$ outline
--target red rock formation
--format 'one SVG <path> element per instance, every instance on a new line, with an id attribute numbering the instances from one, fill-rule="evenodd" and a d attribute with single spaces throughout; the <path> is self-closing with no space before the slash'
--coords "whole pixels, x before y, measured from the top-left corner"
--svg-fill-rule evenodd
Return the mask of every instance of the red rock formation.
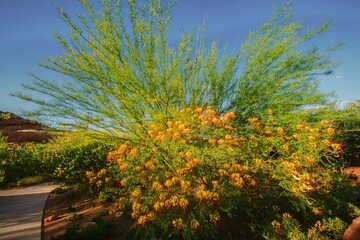
<path id="1" fill-rule="evenodd" d="M 7 137 L 7 142 L 10 144 L 21 144 L 27 142 L 31 142 L 38 143 L 45 142 L 50 139 L 51 139 L 51 135 L 46 132 L 43 125 L 34 121 L 22 118 L 12 113 L 8 112 L 0 112 L 0 132 Z"/>
<path id="2" fill-rule="evenodd" d="M 343 240 L 360 240 L 360 217 L 355 219 L 354 219 L 352 223 L 349 227 L 345 232 L 343 238 Z"/>

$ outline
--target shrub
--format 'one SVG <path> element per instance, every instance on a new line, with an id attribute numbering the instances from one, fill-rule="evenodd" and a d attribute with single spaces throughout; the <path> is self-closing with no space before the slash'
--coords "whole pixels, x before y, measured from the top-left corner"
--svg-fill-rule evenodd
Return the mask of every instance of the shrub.
<path id="1" fill-rule="evenodd" d="M 301 107 L 326 103 L 330 94 L 325 94 L 319 91 L 319 75 L 327 75 L 337 67 L 338 63 L 330 61 L 328 57 L 336 46 L 323 51 L 315 46 L 308 49 L 301 49 L 304 44 L 328 29 L 331 22 L 326 22 L 318 27 L 304 30 L 301 23 L 292 19 L 293 14 L 288 3 L 275 10 L 269 21 L 259 26 L 258 30 L 250 31 L 243 44 L 230 53 L 216 41 L 208 42 L 204 37 L 204 27 L 190 33 L 181 32 L 175 44 L 170 41 L 172 4 L 166 4 L 161 0 L 132 1 L 108 0 L 102 1 L 98 8 L 94 7 L 89 0 L 80 0 L 85 14 L 73 18 L 60 7 L 57 15 L 70 28 L 68 37 L 55 32 L 55 37 L 63 51 L 62 55 L 53 57 L 39 64 L 44 68 L 67 76 L 58 84 L 32 73 L 34 81 L 23 85 L 25 89 L 41 94 L 33 96 L 24 92 L 13 93 L 18 97 L 36 104 L 40 108 L 27 113 L 31 116 L 46 118 L 58 125 L 92 130 L 104 135 L 121 137 L 138 136 L 148 120 L 152 120 L 171 117 L 172 112 L 187 107 L 212 105 L 219 111 L 229 110 L 238 112 L 237 117 L 243 123 L 247 118 L 266 115 L 266 109 L 271 108 L 283 114 Z"/>
<path id="2" fill-rule="evenodd" d="M 101 169 L 105 167 L 107 152 L 112 149 L 116 142 L 110 143 L 99 139 L 95 139 L 93 136 L 82 133 L 65 133 L 44 146 L 43 153 L 41 160 L 44 167 L 44 171 L 48 174 L 50 178 L 62 182 L 69 184 L 84 184 L 85 174 L 86 171 Z"/>
<path id="3" fill-rule="evenodd" d="M 57 181 L 69 184 L 82 184 L 87 183 L 85 176 L 86 171 L 101 169 L 105 167 L 106 156 L 108 151 L 113 148 L 116 141 L 112 143 L 108 143 L 98 139 L 95 139 L 91 136 L 81 133 L 63 133 L 46 144 L 34 144 L 28 143 L 22 146 L 15 145 L 8 147 L 4 144 L 0 145 L 0 149 L 2 158 L 2 165 L 1 165 L 3 180 L 3 184 L 16 183 L 19 179 L 29 177 L 40 175 L 51 181 Z M 88 185 L 83 185 L 84 188 L 88 190 Z"/>
<path id="4" fill-rule="evenodd" d="M 41 155 L 42 149 L 40 145 L 32 144 L 27 144 L 23 146 L 11 145 L 13 146 L 8 146 L 8 153 L 2 161 L 2 167 L 4 174 L 4 178 L 3 185 L 16 184 L 17 181 L 23 178 L 31 177 L 39 175 L 43 173 L 43 168 L 40 159 L 37 155 Z"/>
<path id="5" fill-rule="evenodd" d="M 128 210 L 136 223 L 138 238 L 181 238 L 186 239 L 217 238 L 217 230 L 221 231 L 222 222 L 231 221 L 238 225 L 234 230 L 248 227 L 254 230 L 252 234 L 266 233 L 276 219 L 284 214 L 290 214 L 299 225 L 299 232 L 305 232 L 324 217 L 330 218 L 337 214 L 348 222 L 347 213 L 353 211 L 347 207 L 345 200 L 335 193 L 340 191 L 345 195 L 346 178 L 340 174 L 340 168 L 344 165 L 339 155 L 342 153 L 341 145 L 333 141 L 335 131 L 330 122 L 325 120 L 312 125 L 301 123 L 286 127 L 280 126 L 271 112 L 267 119 L 252 118 L 248 120 L 250 125 L 243 128 L 234 127 L 234 112 L 222 113 L 217 112 L 211 107 L 206 108 L 189 108 L 181 110 L 165 124 L 157 123 L 147 125 L 147 138 L 140 143 L 126 142 L 108 154 L 108 167 L 95 172 L 86 172 L 90 183 L 105 191 L 113 193 L 112 198 L 117 199 L 114 205 L 114 210 L 119 216 Z M 326 198 L 330 191 L 334 192 L 333 196 Z M 337 207 L 331 204 L 337 200 Z M 344 206 L 349 210 L 344 213 Z M 275 229 L 272 234 L 277 237 Z M 246 237 L 250 236 L 247 230 Z M 231 232 L 235 235 L 240 233 Z"/>
<path id="6" fill-rule="evenodd" d="M 6 160 L 8 155 L 8 147 L 5 140 L 6 140 L 5 135 L 4 137 L 1 133 L 0 135 L 0 185 L 5 179 L 5 169 L 4 169 L 6 164 Z"/>
<path id="7" fill-rule="evenodd" d="M 337 118 L 335 119 L 335 123 L 338 129 L 337 140 L 344 143 L 343 150 L 344 148 L 344 158 L 352 165 L 360 166 L 360 100 L 356 100 L 358 101 L 352 103 L 342 110 L 339 110 Z"/>

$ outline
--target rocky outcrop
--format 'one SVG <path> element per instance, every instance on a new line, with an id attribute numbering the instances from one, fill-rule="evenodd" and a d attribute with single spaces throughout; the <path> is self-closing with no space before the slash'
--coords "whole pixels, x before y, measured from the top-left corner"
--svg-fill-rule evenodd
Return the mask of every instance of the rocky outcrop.
<path id="1" fill-rule="evenodd" d="M 354 219 L 352 223 L 349 227 L 345 232 L 343 238 L 343 240 L 360 240 L 360 217 L 355 219 Z"/>
<path id="2" fill-rule="evenodd" d="M 45 142 L 51 139 L 51 135 L 47 133 L 44 129 L 45 129 L 44 125 L 31 120 L 25 119 L 14 114 L 9 112 L 0 112 L 0 132 L 7 137 L 7 142 L 10 144 L 21 144 L 27 142 L 40 143 Z"/>

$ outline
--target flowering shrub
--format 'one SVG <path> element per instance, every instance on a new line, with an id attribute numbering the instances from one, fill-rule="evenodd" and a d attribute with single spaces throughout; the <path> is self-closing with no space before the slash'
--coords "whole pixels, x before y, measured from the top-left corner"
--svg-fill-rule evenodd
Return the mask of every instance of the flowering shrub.
<path id="1" fill-rule="evenodd" d="M 8 155 L 8 148 L 6 143 L 5 138 L 1 133 L 0 135 L 0 185 L 5 179 L 5 170 L 4 168 L 6 164 L 6 159 Z"/>
<path id="2" fill-rule="evenodd" d="M 43 174 L 43 170 L 41 161 L 41 157 L 35 157 L 36 153 L 40 156 L 41 148 L 35 144 L 29 143 L 23 146 L 11 145 L 8 146 L 4 141 L 3 144 L 3 150 L 5 150 L 4 154 L 0 158 L 0 178 L 2 178 L 2 185 L 7 186 L 15 184 L 22 179 L 30 177 L 38 176 Z"/>
<path id="3" fill-rule="evenodd" d="M 36 156 L 36 158 L 41 159 L 45 174 L 47 172 L 49 178 L 69 184 L 77 184 L 81 185 L 86 189 L 83 189 L 89 192 L 86 175 L 85 177 L 86 172 L 91 170 L 96 171 L 105 167 L 106 165 L 106 155 L 109 150 L 114 147 L 113 143 L 100 140 L 79 132 L 80 133 L 67 133 L 57 137 L 47 144 L 42 146 L 41 156 Z M 94 191 L 97 192 L 97 188 L 93 188 Z"/>
<path id="4" fill-rule="evenodd" d="M 106 156 L 108 151 L 114 147 L 114 143 L 104 142 L 79 133 L 67 133 L 57 137 L 45 144 L 36 144 L 28 143 L 22 146 L 13 145 L 8 147 L 2 138 L 0 138 L 0 184 L 7 185 L 15 182 L 23 178 L 35 176 L 41 176 L 51 181 L 58 181 L 69 184 L 78 184 L 84 187 L 86 191 L 89 191 L 85 172 L 91 170 L 98 170 L 106 167 Z M 97 193 L 97 189 L 93 188 L 92 190 Z"/>
<path id="5" fill-rule="evenodd" d="M 230 219 L 240 226 L 250 226 L 265 235 L 281 237 L 281 224 L 275 220 L 287 213 L 296 213 L 295 220 L 305 224 L 302 228 L 311 228 L 312 221 L 319 220 L 323 216 L 329 216 L 335 212 L 334 208 L 329 209 L 323 197 L 346 181 L 339 172 L 342 163 L 340 159 L 341 145 L 331 140 L 336 131 L 328 121 L 323 120 L 318 124 L 311 125 L 301 123 L 286 127 L 280 127 L 270 110 L 268 119 L 251 118 L 244 128 L 234 127 L 234 112 L 222 113 L 216 112 L 213 107 L 207 108 L 189 108 L 181 110 L 165 123 L 153 123 L 146 127 L 146 133 L 141 144 L 128 142 L 122 144 L 108 154 L 108 168 L 95 172 L 87 172 L 90 183 L 100 188 L 117 189 L 117 199 L 114 205 L 115 212 L 119 215 L 129 211 L 143 237 L 153 233 L 153 237 L 216 238 L 217 230 L 221 231 L 221 225 Z"/>

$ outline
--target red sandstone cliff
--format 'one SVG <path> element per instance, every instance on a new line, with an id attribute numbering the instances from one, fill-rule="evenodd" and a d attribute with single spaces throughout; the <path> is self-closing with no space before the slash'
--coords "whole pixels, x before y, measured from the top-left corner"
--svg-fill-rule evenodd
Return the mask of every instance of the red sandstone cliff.
<path id="1" fill-rule="evenodd" d="M 7 142 L 11 144 L 19 144 L 27 142 L 31 142 L 38 143 L 45 142 L 51 138 L 51 135 L 44 130 L 46 128 L 42 124 L 20 117 L 12 113 L 8 112 L 0 112 L 0 132 L 7 137 Z"/>

